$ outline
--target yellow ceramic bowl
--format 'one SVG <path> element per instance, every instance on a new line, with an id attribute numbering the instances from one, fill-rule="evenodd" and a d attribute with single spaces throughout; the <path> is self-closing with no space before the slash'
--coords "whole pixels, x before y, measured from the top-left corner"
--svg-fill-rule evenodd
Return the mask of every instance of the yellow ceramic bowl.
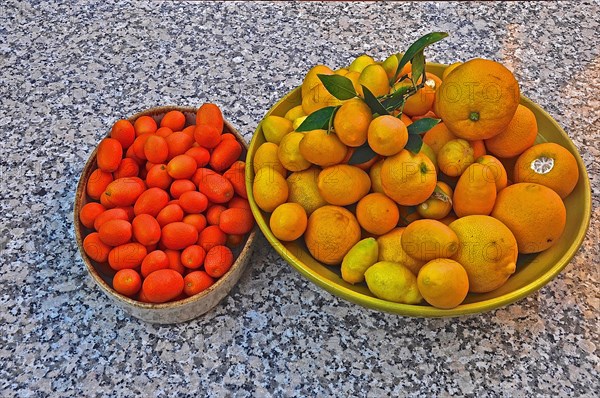
<path id="1" fill-rule="evenodd" d="M 557 143 L 568 149 L 577 159 L 580 172 L 579 181 L 575 189 L 565 200 L 567 212 L 567 224 L 561 239 L 551 248 L 536 255 L 520 255 L 516 272 L 503 286 L 496 290 L 485 294 L 469 294 L 461 306 L 448 310 L 438 309 L 427 304 L 415 305 L 400 304 L 382 300 L 372 295 L 365 284 L 352 285 L 342 280 L 339 268 L 324 265 L 315 260 L 309 253 L 302 239 L 292 242 L 281 242 L 272 233 L 269 227 L 269 214 L 259 209 L 252 194 L 252 185 L 254 177 L 253 160 L 256 150 L 265 140 L 260 124 L 254 135 L 249 148 L 246 161 L 247 186 L 250 204 L 258 225 L 270 243 L 281 256 L 300 273 L 314 283 L 335 295 L 369 308 L 407 316 L 426 317 L 446 317 L 485 312 L 512 303 L 540 289 L 556 276 L 568 263 L 575 254 L 582 243 L 589 225 L 591 210 L 591 194 L 589 180 L 582 160 L 575 146 L 555 120 L 540 107 L 525 97 L 521 97 L 521 103 L 533 111 L 537 119 L 539 131 L 538 142 L 548 141 Z M 267 115 L 283 116 L 291 108 L 302 103 L 300 89 L 296 88 L 271 108 Z M 427 71 L 441 77 L 446 65 L 428 63 Z"/>

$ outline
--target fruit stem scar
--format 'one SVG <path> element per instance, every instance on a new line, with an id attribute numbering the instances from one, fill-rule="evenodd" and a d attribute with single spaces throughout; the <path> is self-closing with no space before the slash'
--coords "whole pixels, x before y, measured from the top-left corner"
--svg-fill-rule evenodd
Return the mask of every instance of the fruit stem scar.
<path id="1" fill-rule="evenodd" d="M 478 121 L 480 116 L 478 112 L 471 112 L 469 116 L 469 119 L 472 121 Z"/>

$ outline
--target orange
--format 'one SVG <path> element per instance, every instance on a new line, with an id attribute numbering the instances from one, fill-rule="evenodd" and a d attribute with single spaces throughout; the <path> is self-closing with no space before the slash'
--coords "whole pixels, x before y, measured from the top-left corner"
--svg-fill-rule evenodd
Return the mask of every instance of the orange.
<path id="1" fill-rule="evenodd" d="M 348 149 L 339 139 L 336 134 L 321 129 L 309 131 L 304 133 L 304 137 L 299 141 L 299 151 L 303 158 L 312 163 L 322 167 L 331 166 L 340 163 L 344 160 Z"/>
<path id="2" fill-rule="evenodd" d="M 253 161 L 253 169 L 256 174 L 260 168 L 266 167 L 271 168 L 285 177 L 286 175 L 286 170 L 279 160 L 278 155 L 278 150 L 279 146 L 277 144 L 270 142 L 265 142 L 260 145 L 256 151 Z"/>
<path id="3" fill-rule="evenodd" d="M 447 142 L 440 150 L 437 157 L 438 166 L 442 172 L 448 176 L 455 177 L 460 176 L 475 160 L 473 147 L 471 146 L 469 142 L 463 139 L 454 139 Z"/>
<path id="4" fill-rule="evenodd" d="M 254 198 L 258 207 L 265 211 L 270 212 L 274 211 L 276 207 L 286 202 L 288 198 L 289 192 L 288 184 L 283 176 L 279 173 L 268 167 L 262 167 L 255 175 L 253 186 L 253 192 Z"/>
<path id="5" fill-rule="evenodd" d="M 536 253 L 544 250 L 554 245 L 562 235 L 566 224 L 566 209 L 559 195 L 551 189 L 542 185 L 533 183 L 517 183 L 507 187 L 499 192 L 494 208 L 491 215 L 504 223 L 512 232 L 516 239 L 520 253 Z"/>
<path id="6" fill-rule="evenodd" d="M 462 62 L 455 62 L 455 63 L 448 65 L 444 70 L 442 76 L 442 80 L 446 80 L 447 76 L 454 70 L 459 66 L 462 65 Z"/>
<path id="7" fill-rule="evenodd" d="M 415 116 L 422 115 L 431 110 L 435 99 L 436 88 L 440 86 L 442 82 L 440 78 L 430 73 L 426 73 L 426 80 L 425 85 L 414 94 L 407 99 L 402 110 L 403 114 L 407 114 L 409 116 Z M 404 86 L 411 86 L 412 84 L 408 78 L 395 84 L 391 91 L 393 92 Z M 421 79 L 420 77 L 417 83 L 420 83 Z"/>
<path id="8" fill-rule="evenodd" d="M 344 208 L 338 206 L 326 205 L 315 210 L 311 215 L 308 220 L 306 231 L 304 235 L 305 241 L 311 255 L 317 260 L 328 265 L 339 265 L 348 251 L 360 240 L 361 234 L 359 223 L 351 212 Z"/>
<path id="9" fill-rule="evenodd" d="M 507 186 L 507 173 L 503 165 L 500 160 L 490 155 L 485 155 L 476 159 L 476 162 L 481 164 L 485 166 L 484 173 L 486 178 L 495 180 L 496 190 L 498 192 Z"/>
<path id="10" fill-rule="evenodd" d="M 304 78 L 302 83 L 301 90 L 302 98 L 308 96 L 311 90 L 322 83 L 318 76 L 319 74 L 328 75 L 333 75 L 334 73 L 330 68 L 324 65 L 316 65 L 311 68 Z"/>
<path id="11" fill-rule="evenodd" d="M 372 112 L 366 103 L 361 98 L 356 98 L 347 101 L 338 109 L 334 117 L 333 125 L 334 130 L 341 142 L 350 147 L 357 147 L 363 144 L 367 141 L 367 135 L 369 126 L 372 120 Z"/>
<path id="12" fill-rule="evenodd" d="M 417 283 L 420 293 L 427 302 L 437 308 L 449 309 L 458 306 L 464 301 L 469 289 L 469 281 L 467 273 L 460 263 L 450 259 L 440 258 L 431 261 L 424 265 L 419 271 L 417 278 Z"/>
<path id="13" fill-rule="evenodd" d="M 222 245 L 218 245 L 211 248 L 206 254 L 204 261 L 204 269 L 208 275 L 214 278 L 218 278 L 224 275 L 231 267 L 233 265 L 234 259 L 232 252 L 228 247 Z"/>
<path id="14" fill-rule="evenodd" d="M 415 221 L 408 225 L 402 234 L 401 243 L 403 250 L 410 256 L 418 260 L 425 261 L 429 261 L 438 258 L 448 258 L 455 254 L 458 248 L 458 238 L 454 232 L 446 225 L 436 220 L 422 219 Z"/>
<path id="15" fill-rule="evenodd" d="M 442 119 L 452 133 L 461 138 L 469 140 L 488 139 L 500 133 L 507 128 L 514 115 L 520 100 L 520 93 L 518 84 L 512 73 L 505 67 L 499 63 L 490 60 L 480 59 L 472 59 L 457 67 L 449 74 L 439 87 L 439 91 L 435 97 L 435 106 L 436 112 Z"/>
<path id="16" fill-rule="evenodd" d="M 477 159 L 482 156 L 486 155 L 486 147 L 484 143 L 484 140 L 477 140 L 473 141 L 469 141 L 469 143 L 473 149 L 473 155 L 474 159 Z"/>
<path id="17" fill-rule="evenodd" d="M 369 176 L 371 180 L 371 188 L 373 192 L 384 193 L 384 191 L 381 182 L 381 170 L 383 163 L 385 159 L 377 160 L 372 166 L 369 171 Z"/>
<path id="18" fill-rule="evenodd" d="M 373 119 L 369 125 L 368 132 L 368 145 L 378 154 L 384 156 L 391 156 L 396 154 L 402 150 L 408 141 L 408 131 L 406 125 L 399 119 L 390 115 L 384 115 Z"/>
<path id="19" fill-rule="evenodd" d="M 360 168 L 354 166 L 342 164 L 324 168 L 319 174 L 317 184 L 318 190 L 321 197 L 330 204 L 341 206 L 349 205 L 356 202 L 366 195 L 370 191 L 371 183 L 368 174 Z"/>
<path id="20" fill-rule="evenodd" d="M 408 268 L 414 275 L 418 274 L 419 270 L 424 264 L 425 262 L 415 259 L 407 254 L 402 247 L 401 242 L 402 236 L 406 228 L 399 227 L 394 229 L 386 234 L 377 237 L 378 249 L 378 261 L 385 261 L 399 263 Z"/>
<path id="21" fill-rule="evenodd" d="M 577 162 L 575 158 L 566 148 L 554 143 L 543 143 L 534 146 L 526 150 L 517 160 L 514 170 L 514 182 L 529 182 L 541 184 L 550 188 L 557 192 L 562 199 L 566 197 L 574 190 L 579 178 L 579 172 Z"/>
<path id="22" fill-rule="evenodd" d="M 450 132 L 445 123 L 441 122 L 426 132 L 423 138 L 423 142 L 429 146 L 434 152 L 437 156 L 443 146 L 449 141 L 457 138 L 454 134 Z"/>
<path id="23" fill-rule="evenodd" d="M 461 176 L 455 188 L 453 196 L 453 207 L 454 211 L 458 217 L 477 214 L 482 215 L 489 215 L 493 208 L 496 198 L 496 186 L 494 177 L 486 175 L 486 166 L 479 163 L 472 163 Z"/>
<path id="24" fill-rule="evenodd" d="M 428 199 L 416 207 L 418 214 L 424 218 L 441 220 L 446 217 L 452 209 L 452 205 L 453 189 L 447 184 L 438 180 L 436 189 Z"/>
<path id="25" fill-rule="evenodd" d="M 383 235 L 395 228 L 399 219 L 399 213 L 397 204 L 385 195 L 381 193 L 372 193 L 363 197 L 358 203 L 356 209 L 356 216 L 359 223 L 367 232 L 377 235 Z"/>
<path id="26" fill-rule="evenodd" d="M 269 223 L 272 232 L 277 239 L 284 241 L 292 241 L 297 239 L 303 235 L 307 227 L 308 220 L 306 212 L 302 206 L 296 203 L 284 203 L 277 207 L 273 212 L 270 218 Z"/>
<path id="27" fill-rule="evenodd" d="M 533 145 L 537 136 L 538 130 L 536 119 L 532 111 L 523 105 L 519 104 L 515 113 L 512 119 L 506 128 L 499 134 L 484 141 L 488 151 L 498 157 L 505 158 L 516 156 L 520 154 Z"/>
<path id="28" fill-rule="evenodd" d="M 423 202 L 433 193 L 437 181 L 435 169 L 434 165 L 428 157 L 422 153 L 414 154 L 404 149 L 397 154 L 387 158 L 384 162 L 381 171 L 381 181 L 385 194 L 401 205 L 406 206 L 416 205 Z"/>

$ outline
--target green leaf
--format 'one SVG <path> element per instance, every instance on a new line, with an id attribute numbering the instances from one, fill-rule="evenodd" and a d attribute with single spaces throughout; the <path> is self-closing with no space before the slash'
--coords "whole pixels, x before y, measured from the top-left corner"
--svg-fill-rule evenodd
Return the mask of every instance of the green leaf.
<path id="1" fill-rule="evenodd" d="M 423 36 L 413 43 L 404 54 L 400 61 L 398 65 L 397 70 L 394 76 L 393 81 L 394 82 L 396 81 L 402 69 L 417 53 L 435 42 L 439 41 L 448 36 L 448 33 L 444 32 L 432 32 Z"/>
<path id="2" fill-rule="evenodd" d="M 441 119 L 429 118 L 423 118 L 414 122 L 407 127 L 409 135 L 418 135 L 427 132 L 441 121 Z"/>
<path id="3" fill-rule="evenodd" d="M 298 132 L 303 132 L 310 131 L 318 129 L 328 129 L 330 121 L 337 107 L 333 106 L 329 106 L 313 112 L 306 118 L 296 130 Z"/>
<path id="4" fill-rule="evenodd" d="M 423 74 L 425 66 L 425 59 L 423 50 L 421 50 L 413 57 L 411 67 L 411 74 L 412 74 L 411 78 L 414 85 L 417 85 L 419 79 Z"/>
<path id="5" fill-rule="evenodd" d="M 345 100 L 353 98 L 357 96 L 355 89 L 351 80 L 343 76 L 339 75 L 329 75 L 319 74 L 317 75 L 329 93 L 335 97 L 340 100 Z"/>
<path id="6" fill-rule="evenodd" d="M 374 114 L 385 115 L 389 115 L 389 113 L 383 105 L 379 101 L 369 89 L 363 85 L 362 85 L 364 97 L 365 101 L 371 110 Z"/>
<path id="7" fill-rule="evenodd" d="M 372 159 L 377 155 L 367 143 L 366 143 L 358 147 L 357 147 L 352 155 L 347 163 L 351 165 L 360 164 L 366 162 Z"/>
<path id="8" fill-rule="evenodd" d="M 419 152 L 421 149 L 423 142 L 421 136 L 417 134 L 410 134 L 407 143 L 404 148 L 415 154 Z"/>
<path id="9" fill-rule="evenodd" d="M 405 95 L 413 88 L 410 86 L 403 86 L 397 90 L 389 97 L 382 101 L 382 105 L 390 112 L 395 110 L 404 104 L 405 100 L 406 100 Z"/>

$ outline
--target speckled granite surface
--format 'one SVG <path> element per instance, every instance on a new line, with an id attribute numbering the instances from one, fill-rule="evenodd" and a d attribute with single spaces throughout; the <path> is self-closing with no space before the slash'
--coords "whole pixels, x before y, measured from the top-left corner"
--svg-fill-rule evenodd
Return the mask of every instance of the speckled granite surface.
<path id="1" fill-rule="evenodd" d="M 0 4 L 0 124 L 1 138 L 0 295 L 0 396 L 232 396 L 499 396 L 595 396 L 599 388 L 599 300 L 600 182 L 599 178 L 600 111 L 599 3 L 420 4 L 218 3 L 145 2 L 109 4 L 99 0 L 72 5 L 50 1 L 10 1 Z M 316 62 L 339 67 L 365 51 L 379 58 L 402 49 L 419 35 L 431 30 L 451 31 L 451 36 L 428 52 L 429 59 L 446 63 L 478 56 L 499 59 L 514 69 L 524 93 L 545 108 L 569 133 L 585 160 L 593 186 L 593 219 L 587 238 L 577 256 L 553 282 L 524 300 L 487 314 L 456 319 L 411 319 L 370 311 L 334 297 L 306 281 L 261 240 L 251 266 L 230 296 L 210 313 L 187 324 L 157 327 L 132 319 L 110 303 L 88 278 L 75 244 L 71 213 L 77 179 L 89 154 L 114 120 L 153 106 L 165 104 L 198 105 L 205 101 L 216 101 L 248 140 L 261 117 L 278 98 L 300 83 L 304 73 Z M 419 32 L 401 26 L 408 20 Z"/>

